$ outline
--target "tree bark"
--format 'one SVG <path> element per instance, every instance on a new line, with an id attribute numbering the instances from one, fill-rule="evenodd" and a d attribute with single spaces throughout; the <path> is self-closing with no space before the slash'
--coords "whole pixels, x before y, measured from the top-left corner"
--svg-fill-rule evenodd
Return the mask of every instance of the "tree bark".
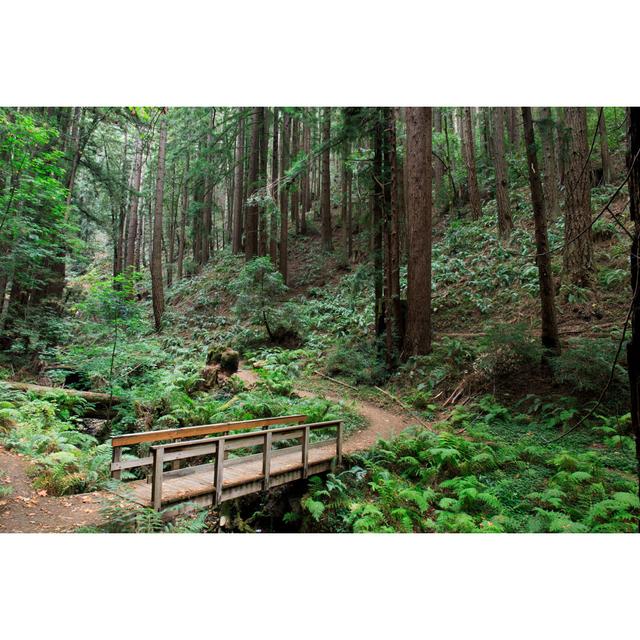
<path id="1" fill-rule="evenodd" d="M 312 204 L 311 183 L 311 129 L 309 125 L 305 123 L 303 131 L 303 139 L 304 151 L 306 155 L 306 167 L 303 174 L 303 198 L 301 216 L 300 230 L 303 235 L 307 233 L 307 215 L 310 213 Z"/>
<path id="2" fill-rule="evenodd" d="M 634 226 L 633 233 L 633 240 L 630 247 L 630 280 L 632 296 L 631 311 L 631 338 L 627 344 L 627 358 L 630 389 L 631 426 L 635 438 L 636 462 L 636 467 L 638 478 L 638 493 L 640 497 L 640 260 L 639 256 L 640 252 L 640 107 L 629 107 L 628 112 L 628 135 L 627 166 L 629 173 L 630 216 Z M 640 518 L 637 525 L 640 533 Z"/>
<path id="3" fill-rule="evenodd" d="M 498 221 L 498 237 L 503 240 L 508 239 L 513 228 L 509 199 L 507 175 L 504 146 L 504 111 L 503 107 L 493 107 L 494 134 L 493 138 L 496 191 L 496 197 Z"/>
<path id="4" fill-rule="evenodd" d="M 283 117 L 282 126 L 280 173 L 281 178 L 280 189 L 280 225 L 279 270 L 285 283 L 285 285 L 288 281 L 288 204 L 289 196 L 288 185 L 285 185 L 284 179 L 289 162 L 290 120 L 290 116 L 285 113 Z"/>
<path id="5" fill-rule="evenodd" d="M 462 128 L 463 132 L 463 145 L 464 155 L 467 171 L 469 195 L 469 200 L 473 219 L 479 219 L 482 215 L 482 211 L 476 171 L 475 151 L 473 130 L 473 126 L 470 107 L 464 107 Z"/>
<path id="6" fill-rule="evenodd" d="M 279 205 L 278 183 L 279 173 L 279 157 L 278 140 L 279 128 L 278 107 L 273 107 L 273 127 L 272 150 L 272 157 L 271 194 L 272 202 L 270 238 L 270 255 L 272 263 L 275 267 L 278 263 L 278 254 L 277 250 L 278 242 L 278 219 Z"/>
<path id="7" fill-rule="evenodd" d="M 599 132 L 601 156 L 602 170 L 603 174 L 602 181 L 603 184 L 608 184 L 611 180 L 611 172 L 609 150 L 605 114 L 603 106 L 602 108 L 602 112 L 599 118 Z"/>
<path id="8" fill-rule="evenodd" d="M 547 216 L 549 221 L 554 221 L 558 217 L 560 212 L 559 203 L 559 178 L 555 145 L 554 142 L 554 123 L 552 115 L 552 111 L 550 107 L 540 107 L 540 130 L 542 143 L 543 157 L 544 181 L 543 185 Z"/>
<path id="9" fill-rule="evenodd" d="M 133 177 L 131 184 L 132 191 L 129 212 L 127 247 L 125 262 L 125 267 L 130 271 L 135 268 L 136 236 L 137 238 L 138 218 L 139 194 L 142 176 L 143 154 L 143 143 L 140 134 L 138 134 L 136 141 Z"/>
<path id="10" fill-rule="evenodd" d="M 257 107 L 253 109 L 252 119 L 250 155 L 248 177 L 248 191 L 250 198 L 253 198 L 247 209 L 245 248 L 246 261 L 253 259 L 257 254 L 258 248 L 257 244 L 258 226 L 258 206 L 255 200 L 259 187 L 258 181 L 259 167 L 260 143 L 260 130 L 262 126 L 261 113 L 261 108 Z"/>
<path id="11" fill-rule="evenodd" d="M 444 183 L 443 185 L 445 167 L 441 157 L 435 157 L 434 154 L 433 167 L 433 173 L 435 200 L 436 208 L 440 210 L 443 199 L 444 189 Z M 434 132 L 439 134 L 442 133 L 442 108 L 434 108 L 433 112 L 434 128 Z M 443 153 L 439 148 L 437 153 Z"/>
<path id="12" fill-rule="evenodd" d="M 210 163 L 211 163 L 211 148 L 213 137 L 213 130 L 215 126 L 215 116 L 216 112 L 214 107 L 211 112 L 209 125 L 206 138 L 206 146 L 204 156 L 206 163 L 204 189 L 204 196 L 202 214 L 202 225 L 200 257 L 203 264 L 209 261 L 210 255 L 212 231 L 213 186 Z"/>
<path id="13" fill-rule="evenodd" d="M 242 252 L 243 210 L 243 201 L 244 153 L 244 118 L 242 115 L 239 119 L 236 143 L 234 177 L 233 219 L 232 242 L 232 253 L 237 254 Z"/>
<path id="14" fill-rule="evenodd" d="M 384 326 L 383 303 L 383 189 L 384 179 L 382 169 L 383 165 L 382 148 L 383 133 L 382 128 L 382 110 L 378 108 L 377 120 L 375 124 L 373 144 L 374 149 L 373 168 L 373 196 L 372 219 L 372 231 L 374 275 L 374 314 L 376 335 L 381 335 Z"/>
<path id="15" fill-rule="evenodd" d="M 407 174 L 407 188 L 406 192 L 408 251 L 407 322 L 404 352 L 405 356 L 428 354 L 431 350 L 431 239 L 432 177 L 431 173 L 432 137 L 431 133 L 432 117 L 430 108 L 412 108 L 406 108 L 407 150 L 406 160 Z"/>
<path id="16" fill-rule="evenodd" d="M 592 216 L 590 198 L 590 174 L 588 165 L 588 152 L 586 107 L 566 107 L 565 112 L 568 142 L 568 160 L 565 178 L 565 193 L 564 276 L 568 283 L 581 287 L 590 287 L 593 269 L 592 260 L 591 220 Z"/>
<path id="17" fill-rule="evenodd" d="M 151 268 L 152 302 L 156 332 L 160 332 L 162 328 L 162 318 L 164 311 L 164 295 L 162 269 L 162 243 L 165 164 L 167 133 L 167 123 L 166 119 L 167 109 L 165 106 L 162 113 L 160 124 L 159 144 L 155 199 L 153 235 L 151 261 Z"/>
<path id="18" fill-rule="evenodd" d="M 532 118 L 530 107 L 522 107 L 522 111 L 531 195 L 535 226 L 536 254 L 541 304 L 541 340 L 543 347 L 557 356 L 561 351 L 556 315 L 554 279 L 552 275 L 547 233 L 547 221 L 545 207 L 545 203 L 538 166 Z"/>
<path id="19" fill-rule="evenodd" d="M 290 187 L 291 195 L 291 221 L 294 226 L 296 234 L 300 233 L 299 202 L 299 181 L 297 178 Z M 300 122 L 298 118 L 292 118 L 291 125 L 291 149 L 290 154 L 292 161 L 294 161 L 299 151 L 299 134 Z"/>
<path id="20" fill-rule="evenodd" d="M 331 204 L 330 190 L 331 186 L 330 177 L 330 150 L 329 146 L 331 126 L 331 107 L 325 107 L 323 112 L 322 133 L 322 143 L 324 147 L 322 154 L 322 163 L 321 228 L 322 248 L 326 251 L 333 251 L 332 235 Z"/>
<path id="21" fill-rule="evenodd" d="M 266 107 L 260 108 L 260 139 L 259 162 L 259 174 L 258 181 L 260 190 L 266 190 L 267 178 L 267 164 L 268 148 L 269 130 L 268 111 Z M 258 226 L 259 230 L 258 239 L 258 255 L 263 256 L 267 255 L 268 241 L 268 227 L 267 220 L 266 199 L 261 197 L 261 203 L 258 208 Z"/>

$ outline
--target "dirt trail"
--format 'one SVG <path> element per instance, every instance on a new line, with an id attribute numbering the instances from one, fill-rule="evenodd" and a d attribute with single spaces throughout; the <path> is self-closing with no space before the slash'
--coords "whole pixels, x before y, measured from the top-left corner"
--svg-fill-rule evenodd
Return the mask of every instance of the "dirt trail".
<path id="1" fill-rule="evenodd" d="M 0 533 L 71 532 L 82 526 L 100 523 L 100 510 L 105 500 L 115 499 L 111 494 L 100 492 L 58 497 L 34 490 L 26 471 L 30 463 L 27 457 L 8 451 L 0 445 L 0 478 L 14 490 L 12 494 L 0 500 Z M 390 438 L 416 422 L 405 415 L 387 410 L 366 401 L 352 400 L 356 409 L 366 420 L 368 426 L 346 437 L 343 450 L 348 453 L 367 449 L 374 445 L 378 438 Z M 237 375 L 248 385 L 254 385 L 258 379 L 257 373 L 247 369 L 240 369 Z M 335 402 L 345 400 L 345 396 L 329 392 L 321 396 Z M 315 397 L 318 395 L 308 391 L 298 390 L 298 395 L 302 397 Z"/>
<path id="2" fill-rule="evenodd" d="M 349 453 L 370 448 L 380 438 L 387 439 L 399 433 L 408 427 L 417 424 L 417 421 L 403 414 L 384 409 L 370 402 L 349 398 L 354 404 L 355 410 L 367 420 L 367 426 L 345 438 L 343 451 Z M 259 378 L 256 373 L 250 370 L 241 368 L 236 375 L 249 385 L 254 385 Z M 322 397 L 337 402 L 347 399 L 345 395 L 330 393 L 323 393 Z M 302 397 L 318 397 L 318 395 L 307 391 L 297 390 L 297 394 Z"/>
<path id="3" fill-rule="evenodd" d="M 101 503 L 107 494 L 99 492 L 66 496 L 49 496 L 43 491 L 37 492 L 33 487 L 26 471 L 30 463 L 29 459 L 24 456 L 10 452 L 0 446 L 0 475 L 5 483 L 13 489 L 12 494 L 0 499 L 0 533 L 10 532 L 15 533 L 48 532 L 71 532 L 84 525 L 99 523 Z"/>

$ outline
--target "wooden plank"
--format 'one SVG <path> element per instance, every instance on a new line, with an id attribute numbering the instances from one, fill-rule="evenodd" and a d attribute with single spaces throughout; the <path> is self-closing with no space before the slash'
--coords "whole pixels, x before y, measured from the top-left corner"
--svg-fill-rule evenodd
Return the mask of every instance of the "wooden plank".
<path id="1" fill-rule="evenodd" d="M 343 430 L 343 426 L 342 421 L 340 421 L 337 428 L 336 443 L 336 452 L 337 464 L 339 467 L 342 463 L 342 450 Z"/>
<path id="2" fill-rule="evenodd" d="M 116 462 L 112 462 L 111 467 L 112 472 L 152 465 L 153 461 L 152 455 L 148 457 Z M 113 473 L 111 477 L 115 477 Z"/>
<path id="3" fill-rule="evenodd" d="M 180 461 L 181 460 L 177 459 L 171 462 L 171 470 L 175 471 L 180 469 Z"/>
<path id="4" fill-rule="evenodd" d="M 122 447 L 114 447 L 112 450 L 112 456 L 111 477 L 115 479 L 121 479 L 121 471 L 117 468 L 114 469 L 114 465 L 118 465 L 121 461 L 122 451 Z"/>
<path id="5" fill-rule="evenodd" d="M 160 510 L 162 505 L 163 475 L 163 462 L 164 451 L 162 447 L 153 448 L 153 465 L 152 496 L 152 505 L 155 510 Z"/>
<path id="6" fill-rule="evenodd" d="M 219 504 L 222 496 L 223 482 L 224 456 L 225 440 L 222 438 L 217 440 L 217 445 L 215 465 L 215 476 L 214 480 L 215 490 L 215 505 Z"/>
<path id="7" fill-rule="evenodd" d="M 277 424 L 300 424 L 306 420 L 307 416 L 300 414 L 256 419 L 244 421 L 238 421 L 169 429 L 120 435 L 112 437 L 112 446 L 124 446 L 146 442 L 171 440 L 231 431 L 242 429 L 250 429 Z"/>
<path id="8" fill-rule="evenodd" d="M 308 473 L 309 446 L 309 437 L 310 431 L 307 427 L 303 430 L 302 447 L 302 463 L 303 473 L 302 477 L 307 479 Z"/>
<path id="9" fill-rule="evenodd" d="M 264 438 L 263 461 L 263 489 L 268 491 L 270 484 L 271 459 L 272 441 L 272 435 L 271 431 L 266 431 Z"/>

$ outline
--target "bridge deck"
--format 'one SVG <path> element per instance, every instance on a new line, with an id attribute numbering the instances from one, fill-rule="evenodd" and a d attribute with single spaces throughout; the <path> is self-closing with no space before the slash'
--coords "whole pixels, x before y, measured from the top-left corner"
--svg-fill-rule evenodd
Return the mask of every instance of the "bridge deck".
<path id="1" fill-rule="evenodd" d="M 201 506 L 212 504 L 215 493 L 215 464 L 206 464 L 177 470 L 164 472 L 162 480 L 162 506 L 188 501 L 192 501 Z M 224 466 L 221 501 L 229 500 L 262 490 L 264 477 L 263 472 L 263 454 L 225 459 Z M 298 446 L 272 450 L 269 483 L 271 487 L 303 478 L 302 448 Z M 310 445 L 308 453 L 308 475 L 329 470 L 336 455 L 335 445 L 327 445 L 320 442 Z M 152 484 L 144 480 L 125 482 L 118 492 L 135 502 L 148 507 L 153 506 Z"/>

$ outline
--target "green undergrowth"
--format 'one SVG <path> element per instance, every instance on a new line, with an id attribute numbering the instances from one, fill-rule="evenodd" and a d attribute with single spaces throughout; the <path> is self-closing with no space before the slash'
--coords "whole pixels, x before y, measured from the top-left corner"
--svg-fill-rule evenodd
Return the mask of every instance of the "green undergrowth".
<path id="1" fill-rule="evenodd" d="M 6 448 L 23 454 L 31 460 L 27 472 L 33 479 L 34 489 L 44 490 L 53 495 L 60 495 L 87 492 L 102 487 L 109 477 L 109 465 L 111 458 L 111 450 L 108 443 L 99 443 L 95 437 L 82 431 L 80 416 L 88 404 L 83 399 L 71 397 L 61 393 L 53 393 L 40 397 L 0 389 L 0 440 Z"/>
<path id="2" fill-rule="evenodd" d="M 470 408 L 460 408 L 434 432 L 421 428 L 411 428 L 393 440 L 381 440 L 369 452 L 351 458 L 352 467 L 337 475 L 312 478 L 302 502 L 302 513 L 291 512 L 284 516 L 287 521 L 300 519 L 300 529 L 306 531 L 392 532 L 631 532 L 636 530 L 640 511 L 634 469 L 633 441 L 629 433 L 629 417 L 598 416 L 582 429 L 556 442 L 550 442 L 569 426 L 578 409 L 569 401 L 564 405 L 545 404 L 537 398 L 528 398 L 526 412 L 518 413 L 499 404 L 489 395 Z"/>

